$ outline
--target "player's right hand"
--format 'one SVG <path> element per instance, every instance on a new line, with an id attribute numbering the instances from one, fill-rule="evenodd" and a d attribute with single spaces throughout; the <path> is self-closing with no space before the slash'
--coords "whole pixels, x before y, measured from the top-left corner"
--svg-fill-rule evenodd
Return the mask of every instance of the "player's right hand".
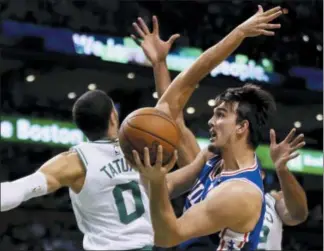
<path id="1" fill-rule="evenodd" d="M 154 165 L 151 165 L 149 150 L 146 146 L 144 149 L 144 164 L 141 160 L 137 151 L 135 150 L 132 151 L 134 160 L 136 165 L 136 169 L 140 172 L 141 175 L 151 182 L 160 182 L 164 180 L 168 172 L 172 169 L 176 162 L 178 157 L 177 155 L 177 151 L 175 151 L 172 158 L 169 163 L 167 163 L 164 167 L 162 163 L 163 161 L 163 148 L 160 144 L 158 147 L 156 161 Z"/>
<path id="2" fill-rule="evenodd" d="M 165 60 L 167 56 L 172 45 L 176 39 L 181 36 L 178 34 L 174 34 L 170 37 L 168 41 L 164 41 L 160 38 L 159 33 L 159 25 L 157 17 L 153 16 L 152 20 L 153 24 L 153 31 L 151 32 L 146 24 L 142 18 L 138 18 L 137 22 L 134 22 L 133 25 L 138 35 L 141 39 L 137 38 L 135 35 L 131 34 L 131 36 L 138 45 L 141 46 L 145 54 L 148 59 L 152 64 L 152 65 L 156 64 Z"/>
<path id="3" fill-rule="evenodd" d="M 268 22 L 270 22 L 282 15 L 288 13 L 287 9 L 283 9 L 280 7 L 276 7 L 264 12 L 262 6 L 258 4 L 258 10 L 256 14 L 255 14 L 247 20 L 238 26 L 237 29 L 242 33 L 244 37 L 253 37 L 261 35 L 270 36 L 276 35 L 275 34 L 275 32 L 270 30 L 277 29 L 278 29 L 282 26 L 279 24 L 272 24 Z"/>

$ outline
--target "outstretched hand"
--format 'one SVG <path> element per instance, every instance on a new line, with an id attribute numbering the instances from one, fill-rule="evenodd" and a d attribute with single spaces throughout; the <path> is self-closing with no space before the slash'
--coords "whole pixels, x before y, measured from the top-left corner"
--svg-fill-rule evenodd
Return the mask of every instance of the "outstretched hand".
<path id="1" fill-rule="evenodd" d="M 137 151 L 133 149 L 133 157 L 136 164 L 136 167 L 140 174 L 149 180 L 153 182 L 158 182 L 164 179 L 164 178 L 168 172 L 172 169 L 176 162 L 178 157 L 177 156 L 177 151 L 175 151 L 172 158 L 169 162 L 169 163 L 164 166 L 163 167 L 162 161 L 163 163 L 163 149 L 161 145 L 158 146 L 156 161 L 154 165 L 152 166 L 151 164 L 149 150 L 146 146 L 144 149 L 144 163 L 142 163 L 142 162 Z"/>
<path id="2" fill-rule="evenodd" d="M 261 5 L 258 5 L 258 11 L 254 15 L 244 22 L 237 27 L 242 33 L 243 33 L 244 37 L 253 37 L 261 35 L 270 36 L 276 35 L 275 34 L 275 32 L 270 30 L 277 29 L 278 29 L 282 26 L 279 24 L 272 24 L 268 22 L 270 22 L 282 15 L 288 13 L 288 9 L 283 9 L 280 7 L 276 7 L 269 10 L 265 12 L 264 11 Z"/>
<path id="3" fill-rule="evenodd" d="M 270 132 L 270 155 L 275 166 L 278 172 L 279 171 L 287 168 L 287 162 L 290 160 L 295 158 L 299 156 L 298 150 L 305 146 L 304 135 L 300 133 L 296 138 L 295 135 L 296 130 L 294 127 L 282 142 L 278 143 L 276 141 L 276 135 L 275 130 L 271 129 Z"/>
<path id="4" fill-rule="evenodd" d="M 170 37 L 168 41 L 164 41 L 160 38 L 159 33 L 159 25 L 157 17 L 153 16 L 152 20 L 153 24 L 153 28 L 152 33 L 142 18 L 138 18 L 137 22 L 134 22 L 133 25 L 138 35 L 142 40 L 142 41 L 132 33 L 131 36 L 138 45 L 141 46 L 146 56 L 150 61 L 153 65 L 160 62 L 165 60 L 167 56 L 172 45 L 176 39 L 180 37 L 180 34 L 175 34 Z"/>

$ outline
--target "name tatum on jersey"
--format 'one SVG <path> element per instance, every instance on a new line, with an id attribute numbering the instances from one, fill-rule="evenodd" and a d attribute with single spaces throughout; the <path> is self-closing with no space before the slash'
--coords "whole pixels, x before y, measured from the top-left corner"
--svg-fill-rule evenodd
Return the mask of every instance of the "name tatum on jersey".
<path id="1" fill-rule="evenodd" d="M 123 173 L 124 172 L 128 172 L 135 171 L 129 165 L 125 159 L 124 158 L 120 158 L 110 162 L 101 168 L 100 171 L 104 172 L 109 178 L 112 178 L 119 174 Z"/>

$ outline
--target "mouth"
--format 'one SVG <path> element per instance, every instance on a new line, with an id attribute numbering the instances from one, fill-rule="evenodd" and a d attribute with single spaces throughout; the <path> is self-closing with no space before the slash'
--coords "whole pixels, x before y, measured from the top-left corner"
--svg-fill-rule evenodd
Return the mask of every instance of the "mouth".
<path id="1" fill-rule="evenodd" d="M 214 142 L 215 141 L 217 136 L 215 132 L 212 130 L 210 130 L 210 140 L 209 138 L 210 142 Z"/>

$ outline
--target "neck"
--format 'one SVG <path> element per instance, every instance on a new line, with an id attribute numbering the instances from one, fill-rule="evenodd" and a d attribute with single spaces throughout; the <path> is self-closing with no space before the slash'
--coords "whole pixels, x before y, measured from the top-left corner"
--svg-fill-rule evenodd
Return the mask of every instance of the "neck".
<path id="1" fill-rule="evenodd" d="M 247 146 L 246 145 L 242 147 L 242 146 L 238 144 L 221 150 L 221 153 L 223 161 L 223 170 L 226 171 L 232 171 L 249 168 L 253 166 L 255 163 L 255 152 L 251 147 Z"/>

